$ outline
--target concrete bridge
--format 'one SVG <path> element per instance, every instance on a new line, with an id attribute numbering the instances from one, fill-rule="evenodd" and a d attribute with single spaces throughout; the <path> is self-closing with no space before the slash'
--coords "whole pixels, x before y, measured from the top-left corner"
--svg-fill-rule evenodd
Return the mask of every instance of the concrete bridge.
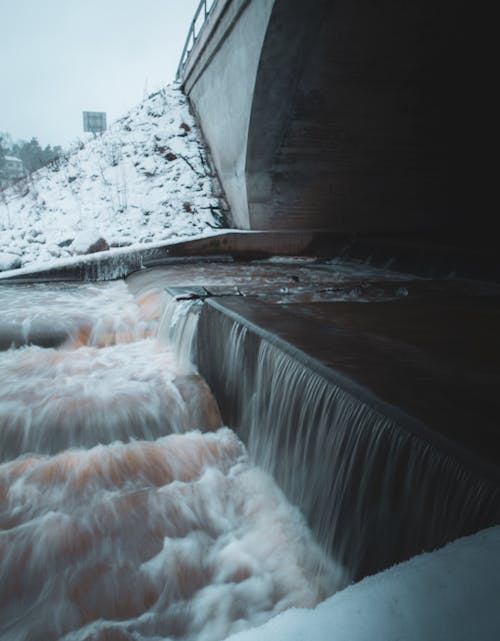
<path id="1" fill-rule="evenodd" d="M 232 211 L 234 226 L 244 229 L 318 229 L 359 234 L 438 233 L 444 229 L 460 232 L 465 226 L 465 201 L 459 173 L 467 161 L 456 134 L 466 108 L 463 100 L 456 100 L 464 20 L 451 0 L 382 0 L 376 3 L 369 0 L 217 0 L 213 2 L 203 0 L 199 9 L 207 18 L 191 39 L 179 68 L 179 78 L 197 113 Z M 197 23 L 203 22 L 204 15 L 197 15 Z"/>

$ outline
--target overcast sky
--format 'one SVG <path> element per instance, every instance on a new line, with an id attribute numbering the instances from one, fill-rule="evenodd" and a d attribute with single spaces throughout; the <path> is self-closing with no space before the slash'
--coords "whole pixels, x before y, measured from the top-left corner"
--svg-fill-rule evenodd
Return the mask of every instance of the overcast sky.
<path id="1" fill-rule="evenodd" d="M 82 137 L 82 110 L 107 111 L 108 123 L 119 117 L 142 99 L 144 93 L 173 81 L 181 52 L 198 0 L 0 0 L 0 132 L 7 132 L 16 140 L 37 137 L 42 145 L 66 145 Z"/>

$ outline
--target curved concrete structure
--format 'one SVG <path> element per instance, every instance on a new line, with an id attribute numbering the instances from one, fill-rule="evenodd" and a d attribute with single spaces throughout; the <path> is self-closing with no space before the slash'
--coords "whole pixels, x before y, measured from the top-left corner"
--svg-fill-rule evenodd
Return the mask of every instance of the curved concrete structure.
<path id="1" fill-rule="evenodd" d="M 461 161 L 452 144 L 455 125 L 460 121 L 459 102 L 450 105 L 463 22 L 451 2 L 385 0 L 375 4 L 367 0 L 318 0 L 313 4 L 298 0 L 218 0 L 183 70 L 182 83 L 197 113 L 238 227 L 257 229 L 328 229 L 342 232 L 373 233 L 429 231 L 447 227 L 451 221 L 460 228 L 462 197 L 453 198 L 455 174 Z"/>
<path id="2" fill-rule="evenodd" d="M 235 226 L 245 229 L 251 228 L 246 185 L 246 154 L 252 109 L 254 88 L 262 46 L 274 2 L 270 0 L 261 0 L 254 2 L 247 0 L 219 0 L 209 22 L 205 27 L 205 37 L 200 39 L 191 57 L 191 62 L 185 69 L 184 87 L 200 119 L 201 126 L 211 150 L 216 167 L 232 211 Z"/>

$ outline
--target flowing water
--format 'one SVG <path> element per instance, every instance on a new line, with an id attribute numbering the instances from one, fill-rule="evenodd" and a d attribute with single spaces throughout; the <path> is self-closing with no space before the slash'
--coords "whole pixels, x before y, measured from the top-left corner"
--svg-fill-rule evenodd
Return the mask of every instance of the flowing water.
<path id="1" fill-rule="evenodd" d="M 216 401 L 190 361 L 191 348 L 196 326 L 196 303 L 175 303 L 153 285 L 132 295 L 123 281 L 101 284 L 0 287 L 0 409 L 0 639 L 8 641 L 94 641 L 166 639 L 220 641 L 232 632 L 261 623 L 291 606 L 313 607 L 345 580 L 315 542 L 298 510 L 289 504 L 270 476 L 250 461 L 243 444 L 231 429 L 222 426 Z"/>

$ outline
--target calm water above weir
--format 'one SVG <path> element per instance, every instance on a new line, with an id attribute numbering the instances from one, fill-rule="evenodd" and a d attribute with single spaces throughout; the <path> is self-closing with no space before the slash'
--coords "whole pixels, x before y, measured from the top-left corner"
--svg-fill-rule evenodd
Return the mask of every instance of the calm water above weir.
<path id="1" fill-rule="evenodd" d="M 99 285 L 0 287 L 0 416 L 0 639 L 12 641 L 162 639 L 220 640 L 232 632 L 262 622 L 290 606 L 312 606 L 333 592 L 343 577 L 315 543 L 299 512 L 286 501 L 271 477 L 249 461 L 243 444 L 232 431 L 222 426 L 217 406 L 208 388 L 189 361 L 189 339 L 194 329 L 153 285 L 132 297 L 123 281 Z M 180 355 L 169 341 L 173 335 L 182 347 Z"/>

